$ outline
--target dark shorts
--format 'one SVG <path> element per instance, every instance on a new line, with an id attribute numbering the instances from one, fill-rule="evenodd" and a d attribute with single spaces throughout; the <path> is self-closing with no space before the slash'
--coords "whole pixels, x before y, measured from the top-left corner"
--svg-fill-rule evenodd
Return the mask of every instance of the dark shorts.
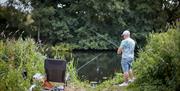
<path id="1" fill-rule="evenodd" d="M 132 64 L 133 58 L 122 58 L 121 60 L 121 64 L 123 72 L 127 72 L 132 68 Z"/>

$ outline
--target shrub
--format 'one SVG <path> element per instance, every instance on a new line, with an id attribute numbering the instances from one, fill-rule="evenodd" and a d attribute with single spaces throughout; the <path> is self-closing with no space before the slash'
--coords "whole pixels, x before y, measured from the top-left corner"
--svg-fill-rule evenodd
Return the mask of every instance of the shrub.
<path id="1" fill-rule="evenodd" d="M 32 39 L 28 39 L 24 40 L 20 39 L 18 40 L 12 40 L 0 41 L 0 80 L 0 90 L 3 91 L 27 91 L 31 84 L 32 80 L 32 76 L 37 72 L 44 73 L 44 66 L 43 68 L 44 60 L 43 54 L 42 56 L 37 50 L 38 48 L 35 43 Z M 26 74 L 27 72 L 27 76 Z"/>
<path id="2" fill-rule="evenodd" d="M 137 76 L 138 79 L 136 80 L 135 84 L 131 85 L 130 88 L 133 87 L 137 89 L 139 91 L 163 91 L 176 91 L 179 89 L 180 85 L 180 52 L 180 30 L 179 32 L 177 27 L 176 29 L 169 29 L 167 32 L 163 33 L 154 33 L 149 35 L 148 42 L 144 49 L 140 51 L 139 52 L 139 59 L 138 57 L 134 65 L 135 72 Z"/>
<path id="3" fill-rule="evenodd" d="M 70 58 L 71 58 L 72 50 L 78 46 L 72 44 L 72 45 L 64 43 L 62 43 L 58 44 L 53 46 L 54 45 L 44 45 L 40 47 L 42 48 L 38 49 L 42 52 L 41 53 L 51 58 L 61 59 Z"/>

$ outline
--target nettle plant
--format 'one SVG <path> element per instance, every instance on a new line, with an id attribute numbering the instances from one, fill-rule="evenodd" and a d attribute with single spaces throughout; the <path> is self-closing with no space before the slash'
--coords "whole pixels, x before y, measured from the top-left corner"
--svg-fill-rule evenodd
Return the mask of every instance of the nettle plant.
<path id="1" fill-rule="evenodd" d="M 31 86 L 32 82 L 32 78 L 34 74 L 38 72 L 43 73 L 44 73 L 44 61 L 45 57 L 38 52 L 38 48 L 36 44 L 32 39 L 28 39 L 22 40 L 23 39 L 20 39 L 16 40 L 12 40 L 0 41 L 0 80 L 0 87 L 1 91 L 27 91 L 30 86 Z"/>
<path id="2" fill-rule="evenodd" d="M 179 63 L 180 57 L 180 32 L 177 27 L 174 29 L 169 29 L 167 32 L 163 33 L 154 33 L 149 35 L 148 42 L 144 49 L 139 51 L 139 56 L 136 60 L 134 67 L 137 78 L 138 78 L 134 85 L 130 85 L 133 86 L 139 89 L 137 90 L 146 90 L 151 91 L 147 89 L 153 89 L 159 91 L 159 90 L 168 91 L 174 91 L 178 89 L 179 89 L 180 85 L 180 80 L 179 82 L 180 76 L 180 61 Z"/>

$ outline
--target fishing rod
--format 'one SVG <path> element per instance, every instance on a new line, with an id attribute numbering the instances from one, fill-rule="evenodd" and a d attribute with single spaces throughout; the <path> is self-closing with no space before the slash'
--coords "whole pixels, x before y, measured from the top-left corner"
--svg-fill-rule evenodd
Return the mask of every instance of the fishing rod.
<path id="1" fill-rule="evenodd" d="M 113 42 L 112 41 L 107 39 L 102 35 L 92 30 L 89 30 L 99 36 L 108 42 L 112 44 L 116 47 L 118 47 L 118 45 Z M 86 63 L 77 69 L 77 72 L 85 66 L 96 59 L 101 55 L 102 55 L 102 53 L 96 56 Z"/>
<path id="2" fill-rule="evenodd" d="M 96 59 L 101 55 L 102 55 L 102 53 L 98 55 L 93 58 L 89 61 L 87 62 L 83 65 L 77 69 L 77 72 L 85 66 Z"/>
<path id="3" fill-rule="evenodd" d="M 99 36 L 108 42 L 114 45 L 115 47 L 119 47 L 119 46 L 110 40 L 107 39 L 102 35 L 92 30 L 89 30 Z"/>

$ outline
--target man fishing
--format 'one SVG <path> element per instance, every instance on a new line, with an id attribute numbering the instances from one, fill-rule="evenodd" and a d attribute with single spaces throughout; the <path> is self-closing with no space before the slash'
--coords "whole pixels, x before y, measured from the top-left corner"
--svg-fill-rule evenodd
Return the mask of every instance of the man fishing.
<path id="1" fill-rule="evenodd" d="M 134 78 L 132 70 L 132 63 L 134 59 L 134 52 L 135 46 L 135 42 L 134 40 L 130 38 L 130 32 L 127 30 L 126 30 L 122 33 L 123 39 L 121 42 L 120 46 L 117 51 L 117 54 L 122 54 L 121 65 L 123 71 L 124 81 L 123 83 L 118 86 L 127 86 L 128 84 L 128 82 L 133 82 L 135 78 Z"/>

